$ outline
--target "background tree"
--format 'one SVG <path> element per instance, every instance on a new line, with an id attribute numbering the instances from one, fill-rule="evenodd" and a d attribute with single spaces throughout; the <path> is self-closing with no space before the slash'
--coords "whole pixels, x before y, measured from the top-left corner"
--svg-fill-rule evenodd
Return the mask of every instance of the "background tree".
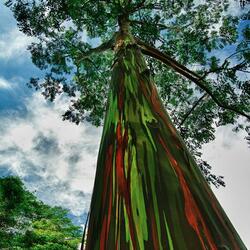
<path id="1" fill-rule="evenodd" d="M 0 245 L 0 249 L 29 249 L 36 250 L 44 249 L 59 250 L 77 249 L 78 245 L 79 245 L 81 232 L 79 227 L 74 226 L 68 217 L 67 218 L 68 211 L 59 207 L 51 207 L 42 203 L 33 194 L 26 190 L 21 181 L 18 177 L 9 176 L 11 177 L 0 178 L 0 236 L 1 240 Z"/>
<path id="2" fill-rule="evenodd" d="M 47 70 L 43 81 L 33 77 L 29 83 L 37 89 L 42 88 L 44 96 L 53 101 L 57 94 L 65 92 L 73 98 L 69 110 L 65 112 L 64 118 L 78 123 L 84 119 L 98 126 L 103 122 L 107 98 L 109 98 L 98 162 L 95 185 L 92 202 L 87 242 L 87 249 L 114 249 L 116 245 L 124 249 L 215 249 L 226 246 L 235 249 L 246 249 L 202 177 L 179 135 L 180 134 L 199 163 L 206 179 L 217 186 L 224 183 L 221 178 L 211 174 L 209 165 L 199 158 L 201 145 L 214 139 L 215 128 L 227 124 L 233 124 L 235 132 L 244 129 L 249 133 L 250 105 L 249 81 L 247 75 L 249 71 L 249 46 L 250 30 L 246 22 L 249 18 L 249 13 L 238 17 L 232 16 L 228 13 L 229 1 L 154 1 L 122 0 L 118 1 L 73 1 L 67 0 L 55 1 L 17 1 L 6 2 L 13 10 L 21 31 L 37 39 L 29 48 L 34 63 L 41 69 Z M 175 130 L 166 113 L 166 108 L 179 132 Z M 154 86 L 153 79 L 156 83 L 162 103 Z M 221 58 L 221 50 L 230 53 Z M 146 55 L 146 62 L 142 54 Z"/>

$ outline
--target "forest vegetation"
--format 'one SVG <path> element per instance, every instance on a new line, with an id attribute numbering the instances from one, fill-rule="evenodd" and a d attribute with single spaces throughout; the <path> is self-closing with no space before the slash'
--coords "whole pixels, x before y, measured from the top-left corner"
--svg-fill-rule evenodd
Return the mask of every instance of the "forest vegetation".
<path id="1" fill-rule="evenodd" d="M 26 189 L 20 178 L 13 176 L 0 178 L 0 249 L 19 250 L 23 249 L 32 250 L 62 250 L 77 249 L 81 240 L 81 228 L 74 225 L 68 217 L 69 211 L 60 207 L 52 207 L 43 203 L 35 195 Z"/>

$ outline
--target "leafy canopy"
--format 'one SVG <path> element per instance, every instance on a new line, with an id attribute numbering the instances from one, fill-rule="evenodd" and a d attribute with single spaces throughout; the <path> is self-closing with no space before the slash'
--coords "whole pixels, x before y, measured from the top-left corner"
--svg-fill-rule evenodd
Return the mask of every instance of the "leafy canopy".
<path id="1" fill-rule="evenodd" d="M 77 249 L 77 247 L 81 241 L 81 235 L 80 228 L 73 225 L 69 218 L 67 216 L 68 211 L 59 207 L 51 207 L 38 200 L 33 194 L 26 190 L 21 181 L 18 177 L 8 176 L 10 177 L 0 178 L 0 249 L 21 249 L 44 250 L 62 250 Z"/>
<path id="2" fill-rule="evenodd" d="M 27 35 L 35 38 L 33 43 L 29 47 L 34 64 L 45 72 L 44 79 L 32 78 L 29 84 L 37 89 L 42 89 L 44 97 L 53 101 L 58 94 L 65 93 L 72 97 L 71 105 L 62 118 L 78 123 L 86 120 L 98 126 L 102 123 L 106 105 L 113 58 L 114 37 L 119 28 L 121 17 L 126 19 L 130 26 L 131 33 L 137 38 L 138 44 L 147 56 L 147 62 L 158 88 L 163 101 L 172 119 L 189 147 L 197 158 L 201 155 L 199 151 L 202 145 L 214 139 L 215 128 L 223 125 L 232 124 L 235 132 L 244 129 L 250 134 L 249 120 L 250 116 L 250 90 L 249 73 L 250 49 L 249 45 L 250 37 L 249 14 L 246 7 L 239 16 L 230 15 L 229 8 L 232 1 L 209 0 L 205 1 L 179 0 L 110 0 L 103 1 L 89 0 L 60 0 L 56 1 L 48 0 L 10 0 L 5 3 L 12 9 L 20 30 Z M 223 184 L 222 179 L 211 174 L 209 165 L 199 158 L 200 166 L 208 180 L 216 184 Z M 240 1 L 239 3 L 243 8 L 248 1 Z"/>

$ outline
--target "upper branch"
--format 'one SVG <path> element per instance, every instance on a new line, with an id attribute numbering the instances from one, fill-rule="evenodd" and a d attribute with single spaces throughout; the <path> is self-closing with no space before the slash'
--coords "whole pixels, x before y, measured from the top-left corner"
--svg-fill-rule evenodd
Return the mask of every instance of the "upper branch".
<path id="1" fill-rule="evenodd" d="M 135 5 L 129 12 L 131 14 L 141 9 L 144 5 L 146 1 L 147 0 L 142 0 L 142 1 Z"/>
<path id="2" fill-rule="evenodd" d="M 214 73 L 219 73 L 224 70 L 236 70 L 244 72 L 245 71 L 241 69 L 248 63 L 245 60 L 242 62 L 230 68 L 228 66 L 230 62 L 229 63 L 229 59 L 237 55 L 237 54 L 245 52 L 250 50 L 250 48 L 246 48 L 235 52 L 227 57 L 222 64 L 222 65 L 211 70 L 205 72 L 205 73 L 202 77 L 202 79 L 205 79 L 209 74 Z"/>
<path id="3" fill-rule="evenodd" d="M 114 45 L 115 40 L 113 36 L 109 41 L 103 43 L 99 46 L 94 48 L 92 48 L 87 51 L 82 51 L 81 49 L 81 55 L 79 57 L 78 61 L 80 61 L 84 59 L 89 57 L 90 56 L 95 53 L 100 53 L 105 51 L 109 49 L 111 49 L 115 46 Z"/>
<path id="4" fill-rule="evenodd" d="M 189 79 L 194 82 L 199 81 L 201 77 L 197 74 L 176 61 L 169 56 L 163 53 L 157 49 L 143 42 L 138 39 L 136 39 L 137 44 L 139 45 L 143 53 L 152 57 L 159 60 L 165 64 L 176 70 L 179 73 L 183 75 Z"/>
<path id="5" fill-rule="evenodd" d="M 159 27 L 159 30 L 163 30 L 168 29 L 168 30 L 170 29 L 174 30 L 181 31 L 181 29 L 177 27 L 169 26 L 159 23 L 154 24 L 141 21 L 137 20 L 130 20 L 130 22 L 132 25 L 135 24 L 148 26 L 146 25 L 155 25 Z"/>
<path id="6" fill-rule="evenodd" d="M 185 122 L 189 116 L 195 109 L 203 99 L 207 96 L 209 95 L 206 93 L 204 93 L 193 105 L 191 109 L 190 107 L 190 109 L 184 116 L 178 127 L 181 127 Z"/>
<path id="7" fill-rule="evenodd" d="M 140 47 L 143 53 L 156 59 L 157 59 L 167 65 L 174 69 L 177 72 L 182 75 L 186 77 L 193 82 L 208 94 L 218 106 L 224 109 L 230 110 L 240 115 L 246 117 L 249 121 L 250 119 L 250 115 L 246 114 L 245 112 L 241 111 L 234 107 L 223 102 L 217 98 L 214 94 L 206 85 L 203 79 L 204 78 L 200 76 L 196 73 L 190 70 L 183 65 L 179 63 L 175 60 L 173 59 L 169 56 L 163 53 L 157 49 L 137 39 L 137 43 Z"/>
<path id="8" fill-rule="evenodd" d="M 180 32 L 185 28 L 186 28 L 193 24 L 191 23 L 190 23 L 182 27 L 178 26 L 171 26 L 160 23 L 150 23 L 142 21 L 136 20 L 129 20 L 132 25 L 134 25 L 132 24 L 144 26 L 151 25 L 158 26 L 160 31 L 163 30 L 173 30 L 179 32 Z"/>
<path id="9" fill-rule="evenodd" d="M 145 4 L 139 8 L 141 9 L 145 9 L 148 10 L 146 9 L 151 10 L 162 10 L 165 8 L 159 3 L 153 3 L 155 4 L 151 3 L 147 3 L 149 4 Z"/>

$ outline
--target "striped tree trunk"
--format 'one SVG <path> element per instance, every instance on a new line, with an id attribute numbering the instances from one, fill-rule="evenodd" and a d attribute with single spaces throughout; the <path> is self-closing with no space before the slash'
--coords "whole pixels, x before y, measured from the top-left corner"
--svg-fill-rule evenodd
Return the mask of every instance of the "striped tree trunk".
<path id="1" fill-rule="evenodd" d="M 86 250 L 124 250 L 128 249 L 141 250 L 159 250 L 163 249 L 176 250 L 214 250 L 219 249 L 242 250 L 246 248 L 218 202 L 172 123 L 159 97 L 141 52 L 130 37 L 128 36 L 117 41 L 116 56 L 113 68 L 109 99 L 98 159 L 93 195 L 91 204 L 86 246 Z"/>

